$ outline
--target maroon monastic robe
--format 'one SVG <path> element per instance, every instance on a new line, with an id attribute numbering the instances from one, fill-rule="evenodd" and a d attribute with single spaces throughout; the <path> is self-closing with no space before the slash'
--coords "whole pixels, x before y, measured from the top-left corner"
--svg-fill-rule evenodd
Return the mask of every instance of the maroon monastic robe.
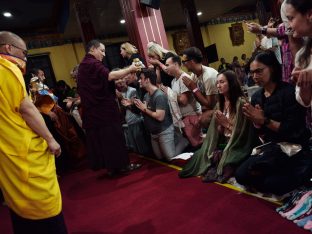
<path id="1" fill-rule="evenodd" d="M 129 160 L 126 149 L 124 136 L 122 130 L 118 106 L 116 101 L 114 81 L 109 81 L 108 78 L 109 71 L 104 65 L 91 54 L 87 54 L 80 64 L 77 77 L 77 82 L 78 92 L 81 98 L 83 128 L 85 128 L 86 132 L 87 147 L 92 169 L 97 170 L 97 169 L 106 168 L 111 170 L 124 168 L 129 164 Z"/>
<path id="2" fill-rule="evenodd" d="M 87 54 L 80 64 L 77 78 L 78 86 L 78 92 L 81 98 L 81 103 L 83 110 L 82 120 L 83 122 L 83 128 L 87 129 L 105 125 L 109 124 L 112 122 L 120 122 L 119 111 L 117 103 L 115 99 L 116 98 L 114 81 L 108 81 L 108 76 L 109 72 L 102 62 L 96 59 L 93 55 Z"/>

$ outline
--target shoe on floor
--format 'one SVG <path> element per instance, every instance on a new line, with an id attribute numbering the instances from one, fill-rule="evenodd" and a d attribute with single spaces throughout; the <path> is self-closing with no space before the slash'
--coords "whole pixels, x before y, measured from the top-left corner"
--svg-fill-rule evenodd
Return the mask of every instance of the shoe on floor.
<path id="1" fill-rule="evenodd" d="M 130 163 L 127 168 L 129 170 L 127 171 L 132 171 L 138 169 L 142 167 L 142 164 L 136 163 Z"/>
<path id="2" fill-rule="evenodd" d="M 212 168 L 209 168 L 207 172 L 202 178 L 202 182 L 206 183 L 215 182 L 217 181 L 218 177 L 217 173 L 217 169 L 214 167 L 210 167 Z"/>
<path id="3" fill-rule="evenodd" d="M 121 170 L 120 172 L 123 173 L 128 173 L 134 170 L 138 169 L 142 167 L 142 164 L 136 163 L 130 163 L 126 168 Z"/>

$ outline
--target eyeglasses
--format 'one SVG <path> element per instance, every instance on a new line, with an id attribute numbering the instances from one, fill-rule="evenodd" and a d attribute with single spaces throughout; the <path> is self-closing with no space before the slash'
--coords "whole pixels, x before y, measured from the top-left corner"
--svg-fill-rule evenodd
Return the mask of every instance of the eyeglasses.
<path id="1" fill-rule="evenodd" d="M 27 57 L 28 53 L 28 51 L 17 46 L 13 44 L 3 43 L 1 44 L 0 45 L 9 45 L 14 47 L 22 51 L 25 57 Z"/>
<path id="2" fill-rule="evenodd" d="M 259 75 L 263 73 L 263 70 L 267 67 L 262 67 L 264 68 L 258 68 L 254 70 L 250 70 L 250 75 L 253 76 L 255 74 Z"/>
<path id="3" fill-rule="evenodd" d="M 23 49 L 12 44 L 10 45 L 18 49 L 20 49 L 23 53 L 26 58 L 28 54 L 28 53 L 27 49 Z"/>

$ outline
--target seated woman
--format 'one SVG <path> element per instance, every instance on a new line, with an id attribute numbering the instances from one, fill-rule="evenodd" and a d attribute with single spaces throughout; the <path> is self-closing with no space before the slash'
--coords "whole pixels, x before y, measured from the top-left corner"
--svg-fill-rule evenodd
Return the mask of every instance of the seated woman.
<path id="1" fill-rule="evenodd" d="M 203 180 L 205 182 L 209 182 L 218 181 L 224 184 L 234 173 L 236 168 L 250 153 L 257 140 L 251 125 L 251 122 L 242 114 L 242 106 L 246 101 L 236 75 L 233 71 L 226 71 L 219 74 L 217 78 L 217 86 L 219 93 L 219 103 L 217 104 L 215 113 L 212 119 L 208 130 L 207 135 L 201 148 L 195 152 L 193 156 L 178 175 L 183 178 L 193 176 L 204 175 Z"/>
<path id="2" fill-rule="evenodd" d="M 293 85 L 282 81 L 282 69 L 273 51 L 265 51 L 258 54 L 253 58 L 249 68 L 255 82 L 261 87 L 252 97 L 251 104 L 244 104 L 243 111 L 245 116 L 252 120 L 265 144 L 271 142 L 262 148 L 261 152 L 253 155 L 240 166 L 236 172 L 236 180 L 240 184 L 254 188 L 262 192 L 271 193 L 281 195 L 290 191 L 304 184 L 309 179 L 312 172 L 312 154 L 308 146 L 308 142 L 310 135 L 309 131 L 305 125 L 305 108 L 299 105 L 295 97 L 295 89 Z"/>

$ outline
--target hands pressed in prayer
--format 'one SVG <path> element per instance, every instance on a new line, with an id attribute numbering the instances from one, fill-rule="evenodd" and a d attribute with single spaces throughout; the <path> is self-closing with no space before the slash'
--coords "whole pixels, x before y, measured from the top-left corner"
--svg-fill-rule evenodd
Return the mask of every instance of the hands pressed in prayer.
<path id="1" fill-rule="evenodd" d="M 296 83 L 297 87 L 301 88 L 300 89 L 299 96 L 301 100 L 305 106 L 307 106 L 311 103 L 312 97 L 312 69 L 302 69 L 295 67 L 292 73 L 292 79 L 297 82 Z"/>
<path id="2" fill-rule="evenodd" d="M 183 82 L 188 89 L 192 91 L 193 90 L 197 88 L 197 86 L 195 82 L 189 78 L 185 76 L 182 77 Z"/>
<path id="3" fill-rule="evenodd" d="M 257 104 L 255 107 L 253 106 L 249 103 L 245 103 L 243 107 L 243 112 L 246 117 L 252 121 L 253 121 L 254 124 L 259 125 L 263 125 L 265 120 L 264 112 L 260 106 L 260 105 Z"/>
<path id="4" fill-rule="evenodd" d="M 143 103 L 142 101 L 138 99 L 134 99 L 133 101 L 137 108 L 141 110 L 142 112 L 146 112 L 147 106 L 146 102 Z"/>
<path id="5" fill-rule="evenodd" d="M 297 67 L 296 66 L 292 72 L 292 79 L 297 82 L 296 83 L 297 86 L 303 88 L 312 88 L 312 69 L 301 69 Z"/>
<path id="6" fill-rule="evenodd" d="M 160 84 L 159 87 L 162 92 L 164 92 L 164 94 L 168 95 L 168 87 L 163 85 L 164 84 Z"/>
<path id="7" fill-rule="evenodd" d="M 158 66 L 160 62 L 158 62 L 160 61 L 154 58 L 151 58 L 151 56 L 148 60 L 148 62 L 154 66 Z"/>
<path id="8" fill-rule="evenodd" d="M 123 96 L 121 92 L 119 92 L 116 88 L 115 93 L 116 91 L 116 95 L 119 100 L 123 99 Z"/>
<path id="9" fill-rule="evenodd" d="M 121 104 L 126 107 L 131 106 L 133 104 L 133 100 L 124 98 L 124 99 L 121 100 Z"/>
<path id="10" fill-rule="evenodd" d="M 231 125 L 229 119 L 219 110 L 218 109 L 215 113 L 216 119 L 216 121 L 218 125 L 228 129 L 232 128 L 231 127 Z"/>

